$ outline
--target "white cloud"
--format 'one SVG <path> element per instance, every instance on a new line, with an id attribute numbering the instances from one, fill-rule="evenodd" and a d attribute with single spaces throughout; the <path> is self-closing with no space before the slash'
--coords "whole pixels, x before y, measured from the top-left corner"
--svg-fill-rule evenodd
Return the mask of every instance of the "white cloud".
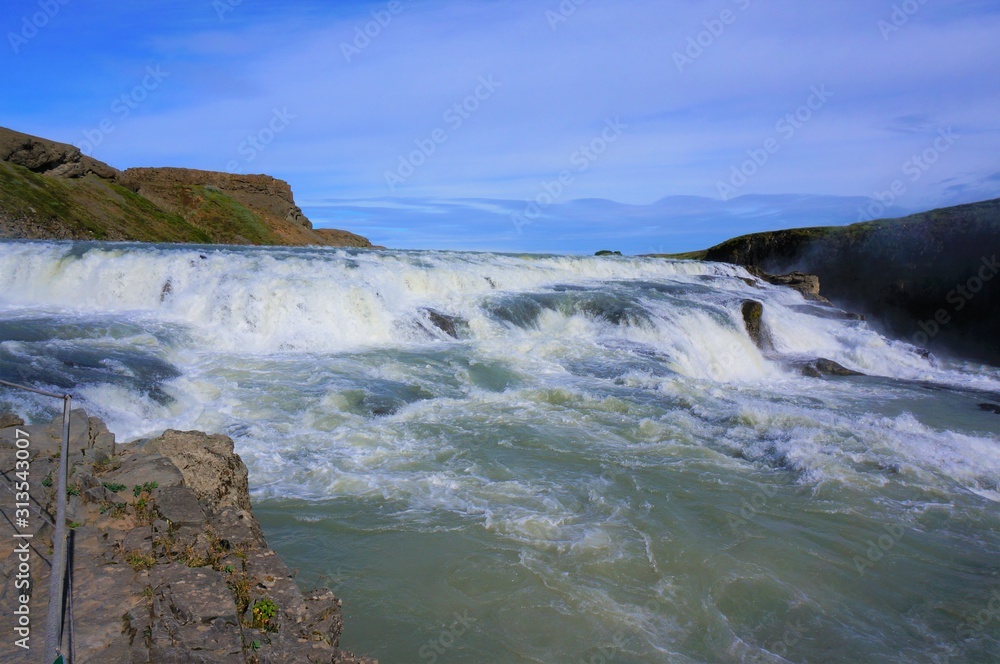
<path id="1" fill-rule="evenodd" d="M 929 2 L 886 41 L 876 23 L 891 13 L 892 5 L 856 0 L 835 3 L 618 0 L 614 2 L 591 0 L 553 30 L 544 12 L 558 8 L 558 2 L 410 2 L 348 63 L 341 49 L 384 3 L 343 4 L 332 10 L 306 3 L 290 3 L 284 11 L 257 15 L 247 2 L 225 24 L 212 19 L 195 30 L 185 22 L 145 39 L 147 50 L 134 55 L 134 67 L 161 57 L 172 75 L 161 91 L 108 138 L 95 155 L 119 166 L 151 164 L 221 169 L 240 155 L 241 141 L 264 128 L 274 109 L 287 109 L 297 118 L 240 170 L 271 173 L 290 180 L 299 198 L 349 197 L 380 198 L 390 194 L 384 174 L 439 128 L 447 137 L 395 191 L 398 197 L 509 199 L 521 202 L 569 166 L 575 151 L 599 135 L 607 118 L 621 117 L 629 129 L 565 189 L 562 200 L 595 197 L 643 204 L 674 194 L 717 195 L 716 183 L 775 131 L 775 122 L 804 103 L 814 85 L 826 85 L 835 95 L 738 193 L 868 195 L 896 178 L 903 163 L 942 127 L 952 126 L 964 136 L 912 194 L 933 202 L 953 182 L 978 182 L 999 169 L 1000 135 L 997 117 L 1000 16 L 991 4 Z M 79 136 L 117 88 L 108 85 L 89 114 L 28 116 L 39 132 L 52 128 L 55 137 Z M 725 10 L 735 19 L 680 73 L 672 57 Z M 501 85 L 456 127 L 448 124 L 445 113 L 475 91 L 481 76 L 493 76 Z"/>

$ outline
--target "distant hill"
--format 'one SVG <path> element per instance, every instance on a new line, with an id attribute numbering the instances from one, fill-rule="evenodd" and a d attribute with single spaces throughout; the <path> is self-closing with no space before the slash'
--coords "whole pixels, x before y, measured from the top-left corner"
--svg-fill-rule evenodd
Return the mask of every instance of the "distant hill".
<path id="1" fill-rule="evenodd" d="M 77 148 L 0 127 L 0 239 L 64 239 L 274 245 L 310 245 L 370 247 L 371 243 L 365 238 L 346 231 L 315 229 L 294 201 L 289 184 L 266 175 L 244 175 L 176 168 L 136 168 L 120 171 L 82 154 Z"/>
<path id="2" fill-rule="evenodd" d="M 681 255 L 685 257 L 754 266 L 773 273 L 797 270 L 819 275 L 823 294 L 837 304 L 864 313 L 889 334 L 930 349 L 1000 365 L 1000 275 L 997 260 L 1000 255 L 1000 199 L 923 212 L 899 219 L 881 220 L 838 227 L 816 227 L 751 234 L 731 239 L 704 251 Z"/>

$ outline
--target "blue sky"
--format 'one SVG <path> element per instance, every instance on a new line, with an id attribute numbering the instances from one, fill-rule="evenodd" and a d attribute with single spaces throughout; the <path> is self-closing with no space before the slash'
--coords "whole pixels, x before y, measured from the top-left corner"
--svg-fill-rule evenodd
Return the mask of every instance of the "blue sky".
<path id="1" fill-rule="evenodd" d="M 337 2 L 230 0 L 115 2 L 104 0 L 5 0 L 0 125 L 73 144 L 120 169 L 144 164 L 270 174 L 288 180 L 314 225 L 347 228 L 392 247 L 588 252 L 605 247 L 638 253 L 695 249 L 743 232 L 820 223 L 842 223 L 1000 196 L 1000 3 L 992 1 L 591 0 Z"/>

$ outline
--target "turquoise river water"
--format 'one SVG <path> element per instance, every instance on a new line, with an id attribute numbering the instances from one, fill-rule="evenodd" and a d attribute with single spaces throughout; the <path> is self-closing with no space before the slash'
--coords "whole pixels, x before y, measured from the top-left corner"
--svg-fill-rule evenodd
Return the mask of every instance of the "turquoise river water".
<path id="1" fill-rule="evenodd" d="M 227 433 L 249 468 L 255 508 L 270 541 L 306 585 L 326 584 L 345 600 L 345 647 L 379 657 L 382 664 L 436 663 L 855 662 L 997 662 L 1000 654 L 1000 417 L 977 406 L 1000 401 L 1000 369 L 935 359 L 786 289 L 746 282 L 750 275 L 732 266 L 640 258 L 14 242 L 0 244 L 0 377 L 72 392 L 123 440 L 152 436 L 169 427 Z M 773 350 L 759 351 L 744 330 L 740 309 L 747 298 L 761 302 Z M 832 359 L 864 376 L 804 377 L 800 364 L 821 357 Z M 50 417 L 49 404 L 0 390 L 0 404 L 39 419 Z"/>

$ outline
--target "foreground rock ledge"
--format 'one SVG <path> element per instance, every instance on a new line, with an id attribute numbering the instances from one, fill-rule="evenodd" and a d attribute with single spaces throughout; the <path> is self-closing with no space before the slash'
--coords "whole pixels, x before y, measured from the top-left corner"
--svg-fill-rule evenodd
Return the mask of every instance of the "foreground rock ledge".
<path id="1" fill-rule="evenodd" d="M 342 628 L 341 601 L 325 588 L 302 593 L 288 568 L 267 545 L 250 508 L 246 468 L 228 437 L 194 432 L 169 431 L 145 444 L 118 445 L 103 423 L 79 410 L 73 412 L 70 442 L 70 495 L 68 519 L 72 528 L 74 647 L 77 662 L 331 662 L 339 664 L 378 664 L 338 649 Z M 52 528 L 42 517 L 54 520 L 57 458 L 61 437 L 61 417 L 47 425 L 19 426 L 20 420 L 6 415 L 0 435 L 0 472 L 9 486 L 15 484 L 17 430 L 30 434 L 30 491 L 33 504 L 27 532 L 31 531 L 31 652 L 15 647 L 13 609 L 23 589 L 17 589 L 18 553 L 14 551 L 12 494 L 0 503 L 0 604 L 1 662 L 37 661 L 43 647 Z"/>

